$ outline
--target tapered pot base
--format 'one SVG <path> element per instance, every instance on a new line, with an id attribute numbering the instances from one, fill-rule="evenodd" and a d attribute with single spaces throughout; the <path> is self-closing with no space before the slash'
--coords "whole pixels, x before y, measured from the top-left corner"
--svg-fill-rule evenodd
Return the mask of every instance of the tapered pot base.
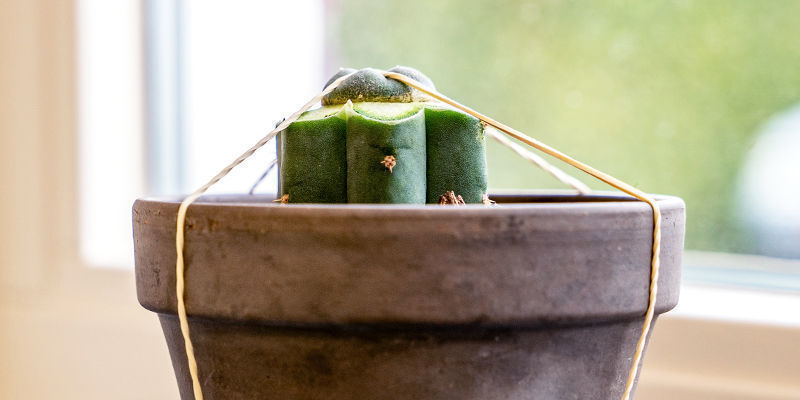
<path id="1" fill-rule="evenodd" d="M 431 400 L 475 400 L 498 399 L 512 400 L 619 399 L 622 394 L 643 320 L 636 320 L 559 328 L 533 329 L 454 327 L 333 327 L 299 328 L 276 327 L 205 320 L 191 320 L 190 326 L 206 399 L 247 400 L 257 399 L 382 400 L 426 399 Z M 161 314 L 160 318 L 178 380 L 182 399 L 194 399 L 177 316 Z"/>

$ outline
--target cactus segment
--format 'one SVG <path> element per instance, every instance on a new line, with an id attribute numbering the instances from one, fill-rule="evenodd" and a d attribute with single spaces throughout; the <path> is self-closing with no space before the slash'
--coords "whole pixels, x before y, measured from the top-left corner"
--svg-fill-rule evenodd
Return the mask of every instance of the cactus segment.
<path id="1" fill-rule="evenodd" d="M 476 118 L 452 109 L 437 105 L 428 105 L 425 109 L 425 121 L 427 136 L 427 203 L 438 203 L 441 196 L 451 191 L 462 198 L 465 203 L 481 203 L 487 192 L 488 178 L 486 163 L 484 125 Z"/>
<path id="2" fill-rule="evenodd" d="M 349 103 L 344 106 L 347 113 L 347 202 L 352 203 L 402 203 L 423 204 L 426 198 L 426 151 L 425 114 L 421 105 L 414 103 L 396 103 L 392 104 L 370 103 L 362 103 L 354 106 Z"/>
<path id="3" fill-rule="evenodd" d="M 388 203 L 437 204 L 441 200 L 454 204 L 488 202 L 484 126 L 478 119 L 451 108 L 396 80 L 386 78 L 380 71 L 369 68 L 358 70 L 343 68 L 331 77 L 326 86 L 342 76 L 351 74 L 322 99 L 322 107 L 306 112 L 277 136 L 278 163 L 280 170 L 278 188 L 282 203 Z M 390 71 L 408 76 L 433 89 L 433 83 L 422 73 L 412 68 L 397 66 Z"/>
<path id="4" fill-rule="evenodd" d="M 346 116 L 342 106 L 337 107 L 324 107 L 306 112 L 296 121 L 279 134 L 278 143 L 280 175 L 279 188 L 281 196 L 288 195 L 288 203 L 347 203 Z"/>

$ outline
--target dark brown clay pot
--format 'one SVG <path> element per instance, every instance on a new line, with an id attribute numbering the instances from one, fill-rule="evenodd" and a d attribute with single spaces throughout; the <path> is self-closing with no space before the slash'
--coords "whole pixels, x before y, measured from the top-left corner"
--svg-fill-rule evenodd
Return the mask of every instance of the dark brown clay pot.
<path id="1" fill-rule="evenodd" d="M 653 218 L 648 204 L 610 195 L 574 196 L 551 194 L 493 195 L 499 206 L 279 205 L 259 196 L 209 196 L 189 208 L 186 227 L 186 303 L 205 399 L 461 399 L 618 399 L 622 394 L 647 305 Z M 183 400 L 194 399 L 175 307 L 175 220 L 179 202 L 142 199 L 133 208 L 138 299 L 144 307 L 158 313 L 167 341 Z M 664 216 L 657 314 L 677 305 L 685 213 L 683 201 L 675 197 L 657 196 Z"/>

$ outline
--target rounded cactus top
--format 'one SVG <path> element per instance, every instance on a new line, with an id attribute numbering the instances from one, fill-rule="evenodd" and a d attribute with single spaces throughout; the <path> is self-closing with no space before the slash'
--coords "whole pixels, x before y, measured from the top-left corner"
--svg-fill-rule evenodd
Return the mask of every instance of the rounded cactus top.
<path id="1" fill-rule="evenodd" d="M 322 98 L 322 105 L 330 105 L 343 104 L 349 101 L 354 102 L 415 102 L 432 100 L 429 96 L 396 80 L 387 78 L 378 70 L 371 68 L 365 68 L 357 71 L 351 68 L 342 68 L 327 81 L 326 87 L 339 78 L 350 73 L 354 73 L 331 92 Z M 397 66 L 389 70 L 409 77 L 430 88 L 435 88 L 433 82 L 421 72 L 413 68 Z"/>

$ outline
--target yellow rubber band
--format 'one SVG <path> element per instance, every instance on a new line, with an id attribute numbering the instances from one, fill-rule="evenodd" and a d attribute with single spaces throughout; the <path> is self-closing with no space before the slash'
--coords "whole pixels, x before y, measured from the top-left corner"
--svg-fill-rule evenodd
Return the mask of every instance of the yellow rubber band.
<path id="1" fill-rule="evenodd" d="M 511 137 L 569 164 L 602 181 L 650 205 L 653 211 L 653 243 L 648 306 L 622 400 L 629 400 L 644 349 L 646 338 L 653 320 L 658 286 L 659 260 L 661 233 L 661 215 L 659 207 L 653 198 L 634 187 L 568 156 L 541 142 L 473 110 L 437 92 L 402 74 L 387 71 L 383 72 L 386 77 L 397 80 L 471 115 Z M 185 345 L 187 360 L 192 382 L 195 400 L 203 400 L 197 364 L 190 335 L 185 300 L 185 264 L 184 260 L 185 224 L 188 207 L 210 188 L 231 172 L 236 167 L 252 155 L 298 118 L 303 113 L 318 103 L 322 97 L 329 93 L 352 74 L 348 74 L 337 79 L 295 113 L 282 122 L 273 130 L 221 171 L 207 183 L 183 200 L 177 213 L 176 246 L 176 293 L 180 326 Z M 489 134 L 493 138 L 554 176 L 564 183 L 573 187 L 581 193 L 589 193 L 589 188 L 548 163 L 541 158 L 499 135 Z"/>

